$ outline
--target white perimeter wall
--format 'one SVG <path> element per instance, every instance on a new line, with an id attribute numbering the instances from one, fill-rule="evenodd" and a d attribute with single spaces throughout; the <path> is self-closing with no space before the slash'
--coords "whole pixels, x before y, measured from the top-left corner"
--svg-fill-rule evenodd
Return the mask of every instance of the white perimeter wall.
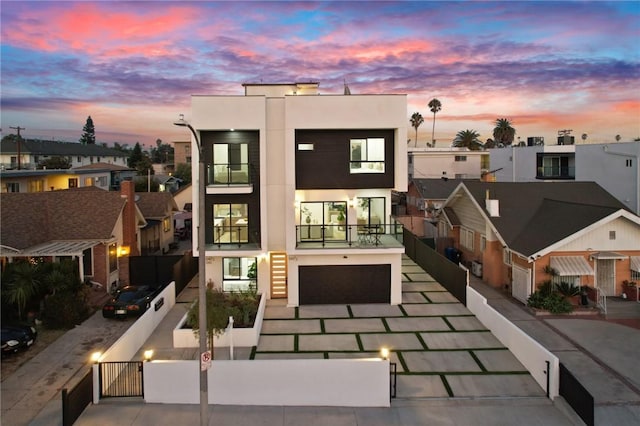
<path id="1" fill-rule="evenodd" d="M 333 360 L 260 360 L 238 361 L 213 361 L 208 374 L 208 404 L 245 405 L 312 406 L 390 407 L 390 372 L 388 360 L 374 359 L 337 359 Z M 146 403 L 172 403 L 199 404 L 199 361 L 154 361 L 144 363 L 144 394 Z"/>
<path id="2" fill-rule="evenodd" d="M 475 290 L 467 285 L 467 307 L 494 335 L 504 345 L 508 348 L 530 373 L 543 390 L 547 389 L 546 361 L 549 361 L 549 396 L 552 400 L 559 395 L 559 362 L 558 358 L 487 304 L 487 300 Z"/>

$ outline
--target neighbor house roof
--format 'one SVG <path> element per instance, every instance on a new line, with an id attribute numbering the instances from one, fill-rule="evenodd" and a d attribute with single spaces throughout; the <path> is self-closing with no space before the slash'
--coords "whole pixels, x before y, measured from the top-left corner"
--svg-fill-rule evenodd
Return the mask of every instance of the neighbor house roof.
<path id="1" fill-rule="evenodd" d="M 622 203 L 594 182 L 478 182 L 466 181 L 455 192 L 464 191 L 471 196 L 480 211 L 491 224 L 501 240 L 512 250 L 526 256 L 531 256 L 599 222 L 617 214 L 622 215 L 640 224 L 640 218 L 628 211 Z M 499 216 L 490 216 L 485 209 L 485 202 L 487 198 L 499 201 Z M 446 206 L 455 209 L 455 193 L 447 201 Z"/>
<path id="2" fill-rule="evenodd" d="M 145 219 L 162 219 L 169 215 L 174 211 L 180 211 L 171 193 L 167 192 L 136 192 L 137 204 Z"/>
<path id="3" fill-rule="evenodd" d="M 0 245 L 15 250 L 21 250 L 52 241 L 88 240 L 103 241 L 112 239 L 115 227 L 127 200 L 117 192 L 111 192 L 93 187 L 86 187 L 67 190 L 27 193 L 4 193 L 0 195 Z"/>
<path id="4" fill-rule="evenodd" d="M 98 163 L 93 163 L 88 165 L 76 167 L 71 170 L 77 171 L 80 170 L 97 170 L 101 171 L 105 170 L 112 171 L 133 171 L 136 170 L 128 167 L 115 164 L 112 164 L 100 162 Z"/>
<path id="5" fill-rule="evenodd" d="M 451 193 L 456 189 L 461 182 L 466 182 L 471 180 L 434 178 L 430 179 L 413 179 L 412 182 L 422 198 L 426 199 L 435 200 L 440 199 L 444 200 L 448 198 Z"/>
<path id="6" fill-rule="evenodd" d="M 21 152 L 36 155 L 63 156 L 72 156 L 83 155 L 81 156 L 127 157 L 128 154 L 115 149 L 106 147 L 100 144 L 86 144 L 40 140 L 28 139 L 22 139 L 20 146 Z M 5 139 L 0 142 L 0 151 L 7 153 L 12 153 L 17 152 L 17 144 L 15 140 L 9 139 Z"/>

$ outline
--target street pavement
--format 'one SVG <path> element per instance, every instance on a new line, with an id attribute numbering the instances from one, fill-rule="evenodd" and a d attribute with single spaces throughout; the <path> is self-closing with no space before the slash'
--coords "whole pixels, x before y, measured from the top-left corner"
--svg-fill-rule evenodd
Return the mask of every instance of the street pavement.
<path id="1" fill-rule="evenodd" d="M 582 424 L 561 397 L 552 402 L 536 393 L 523 395 L 454 393 L 453 398 L 446 395 L 420 395 L 428 386 L 423 388 L 415 395 L 401 395 L 402 384 L 399 380 L 399 398 L 392 400 L 391 408 L 283 407 L 264 407 L 210 406 L 208 423 L 219 425 L 272 424 L 295 425 L 306 423 L 313 425 L 424 425 L 468 425 L 486 424 L 559 425 Z M 541 319 L 495 290 L 472 278 L 472 286 L 482 293 L 496 309 L 558 356 L 594 396 L 596 403 L 596 424 L 640 425 L 640 393 L 638 389 L 637 355 L 640 330 L 599 320 L 570 317 Z M 35 358 L 2 383 L 2 425 L 61 425 L 60 390 L 69 386 L 89 368 L 88 355 L 96 349 L 103 350 L 122 333 L 129 324 L 117 321 L 107 323 L 113 330 L 102 330 L 101 317 L 93 317 L 88 322 L 66 334 Z M 76 424 L 83 425 L 110 425 L 193 424 L 199 421 L 198 405 L 148 404 L 136 399 L 103 400 L 97 405 L 90 405 Z M 435 305 L 427 288 L 420 288 L 425 282 L 407 280 L 408 299 L 403 299 L 403 306 L 415 304 L 419 293 Z M 434 318 L 444 320 L 453 333 L 457 324 L 475 320 L 464 313 L 441 313 Z M 280 325 L 291 327 L 293 323 L 282 322 L 282 308 L 266 315 L 265 323 L 276 321 L 266 328 L 265 335 L 276 334 L 273 327 Z M 334 316 L 307 314 L 301 307 L 298 311 L 298 319 L 322 322 L 325 328 L 340 319 Z M 291 356 L 292 350 L 270 350 L 261 340 L 255 357 Z M 471 347 L 476 365 L 486 366 L 479 354 L 488 349 L 479 347 L 477 341 Z M 353 355 L 350 350 L 319 350 L 328 357 Z M 191 296 L 181 298 L 175 308 L 184 310 L 196 288 L 190 284 Z M 167 339 L 155 333 L 152 337 L 164 342 L 155 344 L 168 346 Z M 196 356 L 197 352 L 176 355 L 169 351 L 169 357 Z M 406 259 L 402 266 L 413 270 L 417 266 Z M 404 320 L 404 316 L 388 316 L 384 320 Z M 453 307 L 454 303 L 442 299 L 442 306 Z M 436 376 L 458 375 L 441 370 Z M 433 291 L 434 298 L 446 296 L 440 291 Z M 420 327 L 420 334 L 429 334 L 429 330 Z M 215 354 L 224 359 L 224 349 Z M 399 367 L 411 366 L 406 360 Z M 248 350 L 239 357 L 250 356 Z M 47 379 L 58 379 L 49 385 Z M 479 332 L 476 324 L 471 331 Z M 296 334 L 306 334 L 298 329 Z M 310 351 L 302 351 L 306 357 Z"/>

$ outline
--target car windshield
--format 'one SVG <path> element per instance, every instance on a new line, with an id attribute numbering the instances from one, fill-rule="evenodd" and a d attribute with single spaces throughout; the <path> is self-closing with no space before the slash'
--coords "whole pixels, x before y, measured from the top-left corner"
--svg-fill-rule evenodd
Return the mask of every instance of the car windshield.
<path id="1" fill-rule="evenodd" d="M 128 302 L 133 301 L 141 297 L 143 292 L 141 291 L 133 290 L 135 291 L 128 291 L 122 292 L 118 295 L 117 300 L 123 302 Z"/>

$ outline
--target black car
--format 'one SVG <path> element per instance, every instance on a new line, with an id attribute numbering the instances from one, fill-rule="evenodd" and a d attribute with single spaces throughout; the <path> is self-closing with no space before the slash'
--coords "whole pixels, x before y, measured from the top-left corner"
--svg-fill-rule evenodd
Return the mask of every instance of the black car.
<path id="1" fill-rule="evenodd" d="M 140 316 L 148 309 L 152 300 L 155 296 L 157 292 L 155 288 L 148 286 L 142 286 L 130 285 L 117 290 L 113 298 L 106 303 L 101 310 L 104 318 L 126 318 L 130 316 Z"/>
<path id="2" fill-rule="evenodd" d="M 37 336 L 37 331 L 34 327 L 26 325 L 3 325 L 1 327 L 1 350 L 3 355 L 8 354 L 15 353 L 21 350 L 26 349 L 33 345 Z"/>

